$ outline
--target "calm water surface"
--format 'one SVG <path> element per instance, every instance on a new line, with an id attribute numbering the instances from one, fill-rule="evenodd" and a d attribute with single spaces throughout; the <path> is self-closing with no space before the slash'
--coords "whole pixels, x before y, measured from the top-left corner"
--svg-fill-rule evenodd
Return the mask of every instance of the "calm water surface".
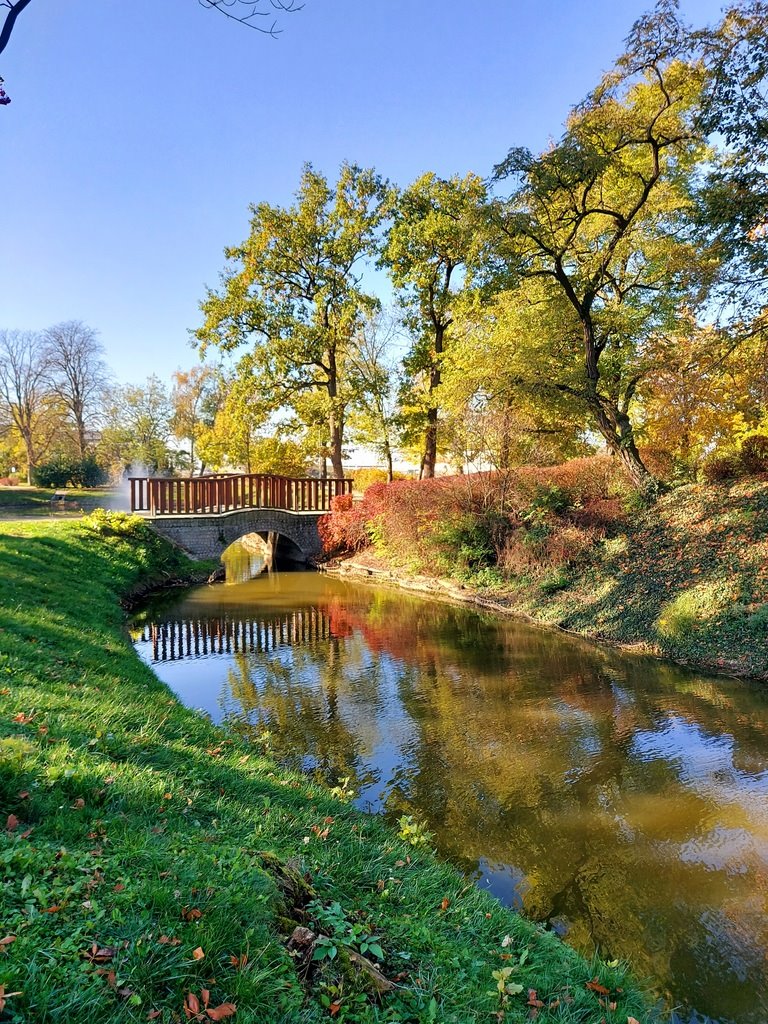
<path id="1" fill-rule="evenodd" d="M 440 852 L 506 903 L 553 927 L 581 951 L 628 959 L 675 1011 L 673 1020 L 765 1024 L 768 1019 L 768 918 L 768 696 L 756 686 L 694 674 L 654 660 L 632 657 L 487 614 L 309 573 L 280 573 L 233 585 L 198 588 L 152 604 L 136 619 L 133 632 L 138 652 L 185 702 L 263 743 L 264 733 L 281 760 L 335 782 L 348 775 L 360 807 L 395 818 L 409 812 L 426 821 Z"/>

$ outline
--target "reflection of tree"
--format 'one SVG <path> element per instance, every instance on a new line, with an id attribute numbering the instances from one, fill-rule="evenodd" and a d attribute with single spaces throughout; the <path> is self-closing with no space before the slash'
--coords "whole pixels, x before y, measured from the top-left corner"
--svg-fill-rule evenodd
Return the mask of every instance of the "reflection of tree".
<path id="1" fill-rule="evenodd" d="M 525 911 L 539 919 L 566 919 L 575 944 L 631 958 L 637 969 L 663 979 L 688 974 L 688 989 L 711 1003 L 727 975 L 732 992 L 738 994 L 738 970 L 727 941 L 711 943 L 700 921 L 710 906 L 746 907 L 766 886 L 758 861 L 745 874 L 729 865 L 715 872 L 691 861 L 684 848 L 687 837 L 712 829 L 760 830 L 746 784 L 766 768 L 763 720 L 755 711 L 766 699 L 749 688 L 707 682 L 670 666 L 625 657 L 498 621 L 487 622 L 461 610 L 379 595 L 359 617 L 358 628 L 372 649 L 400 660 L 399 696 L 418 732 L 390 780 L 387 808 L 393 816 L 407 809 L 425 819 L 442 852 L 466 867 L 476 867 L 481 859 L 522 868 L 529 886 L 523 897 Z M 685 756 L 695 731 L 710 746 L 719 734 L 738 736 L 730 767 L 732 800 L 723 803 L 705 769 L 698 777 Z M 682 746 L 645 761 L 634 747 L 639 735 L 661 736 L 672 719 L 687 730 Z M 765 925 L 752 916 L 743 957 L 752 958 L 765 938 Z M 686 949 L 703 944 L 701 964 L 688 963 Z M 748 990 L 766 969 L 758 957 L 753 962 Z"/>
<path id="2" fill-rule="evenodd" d="M 524 909 L 536 919 L 567 921 L 574 944 L 630 959 L 640 974 L 651 974 L 671 989 L 673 977 L 716 1016 L 736 1016 L 747 1024 L 764 1020 L 766 1007 L 747 1004 L 768 981 L 762 950 L 768 940 L 765 917 L 768 812 L 760 817 L 766 789 L 766 694 L 745 685 L 705 679 L 650 659 L 637 659 L 464 609 L 417 600 L 396 592 L 349 587 L 318 579 L 309 596 L 245 611 L 276 639 L 268 650 L 240 652 L 230 664 L 231 712 L 251 735 L 270 730 L 279 756 L 318 766 L 331 779 L 351 775 L 353 788 L 380 795 L 387 814 L 413 813 L 425 821 L 442 853 L 469 869 L 512 866 L 506 877 L 525 876 Z M 298 618 L 323 623 L 310 635 L 274 624 Z M 234 608 L 222 605 L 214 613 L 234 619 Z"/>
<path id="3" fill-rule="evenodd" d="M 355 789 L 376 781 L 378 775 L 365 766 L 365 753 L 375 745 L 375 720 L 363 715 L 351 714 L 348 706 L 354 699 L 366 704 L 376 699 L 370 688 L 354 696 L 350 693 L 352 684 L 343 644 L 332 636 L 326 645 L 310 648 L 292 647 L 276 655 L 240 654 L 228 674 L 228 687 L 237 709 L 229 707 L 230 715 L 236 718 L 238 730 L 253 739 L 268 730 L 275 754 L 283 761 L 301 769 L 317 768 L 327 780 L 335 782 L 349 775 Z M 375 673 L 363 677 L 375 684 Z"/>

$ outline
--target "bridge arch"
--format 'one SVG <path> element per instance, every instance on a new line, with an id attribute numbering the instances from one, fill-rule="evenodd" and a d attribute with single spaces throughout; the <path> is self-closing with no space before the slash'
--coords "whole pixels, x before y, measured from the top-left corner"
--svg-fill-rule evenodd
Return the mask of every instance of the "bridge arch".
<path id="1" fill-rule="evenodd" d="M 278 541 L 295 561 L 311 565 L 316 563 L 323 551 L 317 525 L 322 512 L 295 512 L 278 509 L 242 509 L 218 514 L 202 514 L 178 516 L 161 515 L 147 518 L 153 529 L 196 559 L 219 559 L 228 546 L 248 534 L 255 533 L 267 538 L 271 533 L 282 539 Z"/>

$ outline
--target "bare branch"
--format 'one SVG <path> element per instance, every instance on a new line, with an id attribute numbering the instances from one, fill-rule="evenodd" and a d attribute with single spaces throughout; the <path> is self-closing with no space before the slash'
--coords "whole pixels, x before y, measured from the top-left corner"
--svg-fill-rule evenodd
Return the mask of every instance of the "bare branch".
<path id="1" fill-rule="evenodd" d="M 272 22 L 268 27 L 256 19 L 270 18 L 271 14 L 270 9 L 263 9 L 262 5 L 265 0 L 198 0 L 200 5 L 208 9 L 215 9 L 225 16 L 248 27 L 273 37 L 277 36 L 282 30 L 277 27 L 277 20 L 273 18 Z M 284 13 L 294 13 L 304 6 L 294 0 L 269 0 L 269 5 L 272 10 Z"/>

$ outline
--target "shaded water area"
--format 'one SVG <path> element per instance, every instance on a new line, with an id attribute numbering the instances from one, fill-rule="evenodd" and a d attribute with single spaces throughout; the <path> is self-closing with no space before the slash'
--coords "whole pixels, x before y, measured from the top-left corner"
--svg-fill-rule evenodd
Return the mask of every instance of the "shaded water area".
<path id="1" fill-rule="evenodd" d="M 626 958 L 675 1012 L 672 1020 L 764 1024 L 768 1019 L 768 715 L 768 693 L 755 685 L 700 675 L 653 659 L 634 657 L 474 610 L 304 572 L 267 575 L 236 585 L 203 587 L 163 598 L 146 607 L 132 625 L 137 651 L 186 703 L 272 750 L 281 761 L 335 782 L 349 775 L 359 806 L 394 820 L 405 812 L 425 821 L 439 851 L 504 902 L 553 927 L 582 952 Z"/>

